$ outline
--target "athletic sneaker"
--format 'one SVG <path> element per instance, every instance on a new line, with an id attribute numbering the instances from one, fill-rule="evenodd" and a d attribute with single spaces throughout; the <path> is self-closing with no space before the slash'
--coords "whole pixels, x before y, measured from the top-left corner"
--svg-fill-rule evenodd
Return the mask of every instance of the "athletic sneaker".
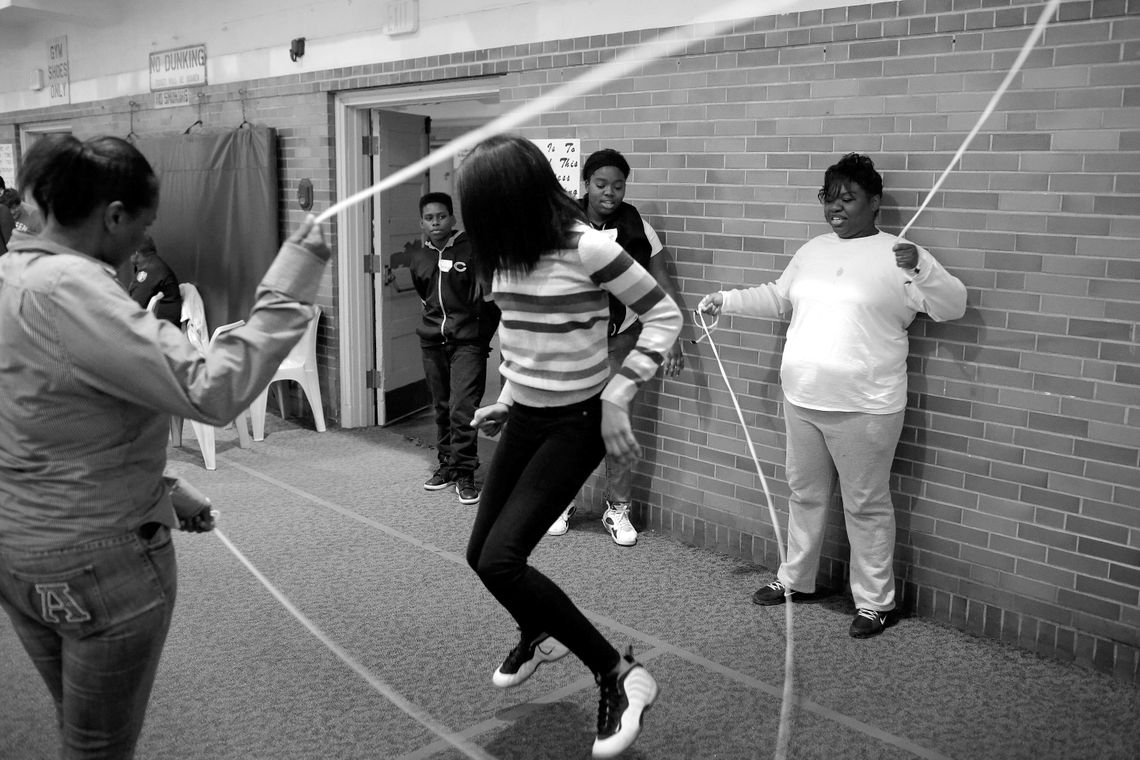
<path id="1" fill-rule="evenodd" d="M 544 633 L 529 642 L 525 636 L 521 636 L 518 644 L 508 655 L 502 664 L 493 675 L 493 685 L 502 688 L 513 687 L 526 681 L 543 662 L 554 662 L 569 653 L 569 649 L 554 638 Z"/>
<path id="2" fill-rule="evenodd" d="M 654 702 L 659 691 L 656 681 L 644 667 L 634 661 L 631 652 L 623 657 L 631 666 L 627 671 L 619 676 L 610 675 L 599 678 L 600 694 L 596 738 L 592 748 L 592 758 L 613 758 L 631 746 L 640 733 L 644 714 Z"/>
<path id="3" fill-rule="evenodd" d="M 436 471 L 423 485 L 424 489 L 430 491 L 434 491 L 441 490 L 450 486 L 455 482 L 449 467 L 441 464 Z"/>
<path id="4" fill-rule="evenodd" d="M 554 522 L 547 531 L 547 535 L 554 536 L 561 536 L 568 532 L 570 518 L 576 510 L 576 503 L 572 500 L 568 506 Z"/>
<path id="5" fill-rule="evenodd" d="M 603 515 L 602 522 L 609 532 L 614 542 L 621 546 L 634 546 L 637 541 L 637 532 L 632 525 L 629 519 L 629 512 L 632 505 L 628 502 L 611 502 L 607 499 L 605 503 L 607 507 Z"/>
<path id="6" fill-rule="evenodd" d="M 455 490 L 458 496 L 458 499 L 461 504 L 469 505 L 478 503 L 480 495 L 480 491 L 476 488 L 473 475 L 469 474 L 460 474 L 455 481 Z"/>
<path id="7" fill-rule="evenodd" d="M 775 580 L 757 590 L 752 596 L 752 603 L 764 606 L 776 605 L 785 603 L 786 597 L 786 586 L 778 580 Z M 793 601 L 805 594 L 791 589 L 790 594 Z"/>
<path id="8" fill-rule="evenodd" d="M 890 611 L 879 611 L 866 608 L 859 608 L 850 628 L 849 635 L 855 638 L 868 638 L 880 634 L 889 623 Z"/>

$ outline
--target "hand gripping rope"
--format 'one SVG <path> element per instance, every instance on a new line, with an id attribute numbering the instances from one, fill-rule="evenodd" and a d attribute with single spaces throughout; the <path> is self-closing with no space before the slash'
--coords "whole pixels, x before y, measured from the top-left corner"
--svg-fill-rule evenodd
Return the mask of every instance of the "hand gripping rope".
<path id="1" fill-rule="evenodd" d="M 775 0 L 762 4 L 752 0 L 738 0 L 718 6 L 714 12 L 632 48 L 565 84 L 452 141 L 374 185 L 336 203 L 315 218 L 318 224 L 369 198 L 398 185 L 471 148 L 488 137 L 510 130 L 587 92 L 630 73 L 653 60 L 674 54 L 696 41 L 721 34 L 743 18 L 757 17 L 759 9 L 770 16 L 794 4 L 795 0 Z M 495 760 L 483 750 L 453 732 L 379 680 L 298 610 L 218 529 L 213 530 L 219 539 L 302 625 L 384 697 L 470 760 Z M 902 239 L 920 213 L 926 208 L 1014 79 L 1062 0 L 1049 0 L 1008 73 L 991 98 L 978 121 L 909 222 L 899 232 Z M 702 314 L 696 313 L 694 318 L 703 331 L 712 350 L 738 416 L 765 494 L 781 561 L 786 561 L 786 551 L 771 496 L 738 402 L 710 333 L 719 320 L 707 324 Z M 785 603 L 786 636 L 785 677 L 775 753 L 776 760 L 786 760 L 790 736 L 790 716 L 793 699 L 793 604 Z"/>

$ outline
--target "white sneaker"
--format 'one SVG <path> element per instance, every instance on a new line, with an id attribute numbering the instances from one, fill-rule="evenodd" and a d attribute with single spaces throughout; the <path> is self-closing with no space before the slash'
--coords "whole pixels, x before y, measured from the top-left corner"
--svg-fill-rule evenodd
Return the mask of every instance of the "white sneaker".
<path id="1" fill-rule="evenodd" d="M 596 738 L 591 753 L 593 758 L 603 759 L 616 757 L 630 747 L 640 734 L 645 713 L 658 697 L 659 689 L 655 680 L 644 667 L 633 660 L 630 654 L 625 657 L 632 667 L 619 677 L 610 676 L 599 679 L 600 695 Z"/>
<path id="2" fill-rule="evenodd" d="M 554 522 L 547 531 L 547 535 L 554 536 L 561 536 L 568 532 L 570 518 L 576 510 L 576 503 L 572 500 L 565 510 Z"/>
<path id="3" fill-rule="evenodd" d="M 621 546 L 634 546 L 637 541 L 637 532 L 629 520 L 630 502 L 612 502 L 606 501 L 607 508 L 603 515 L 602 521 L 615 543 Z"/>
<path id="4" fill-rule="evenodd" d="M 554 638 L 546 634 L 541 634 L 536 640 L 530 641 L 523 637 L 492 676 L 495 687 L 504 688 L 516 686 L 526 681 L 542 663 L 557 661 L 569 653 L 569 649 Z"/>

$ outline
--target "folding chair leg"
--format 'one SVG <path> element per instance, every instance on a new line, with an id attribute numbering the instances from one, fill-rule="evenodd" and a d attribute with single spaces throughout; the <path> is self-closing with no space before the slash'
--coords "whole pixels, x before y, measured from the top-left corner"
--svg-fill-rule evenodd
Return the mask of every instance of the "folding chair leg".
<path id="1" fill-rule="evenodd" d="M 234 425 L 237 431 L 239 439 L 239 448 L 251 448 L 251 440 L 250 433 L 248 429 L 249 415 L 248 410 L 244 410 L 234 419 Z"/>
<path id="2" fill-rule="evenodd" d="M 206 469 L 211 471 L 216 470 L 215 429 L 213 426 L 193 421 L 192 426 L 198 440 Z"/>
<path id="3" fill-rule="evenodd" d="M 250 406 L 249 411 L 253 440 L 259 442 L 264 440 L 265 434 L 265 423 L 266 409 L 268 397 L 268 388 L 265 388 L 253 401 Z"/>
<path id="4" fill-rule="evenodd" d="M 170 437 L 173 447 L 180 448 L 183 444 L 183 418 L 171 414 L 169 421 Z"/>
<path id="5" fill-rule="evenodd" d="M 326 432 L 326 427 L 319 386 L 319 381 L 316 372 L 306 372 L 302 388 L 306 399 L 311 409 L 314 418 L 316 431 L 321 432 Z"/>

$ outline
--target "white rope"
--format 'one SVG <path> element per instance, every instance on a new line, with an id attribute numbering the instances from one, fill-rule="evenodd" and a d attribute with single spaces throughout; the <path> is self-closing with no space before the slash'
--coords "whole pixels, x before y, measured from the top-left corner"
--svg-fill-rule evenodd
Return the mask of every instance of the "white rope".
<path id="1" fill-rule="evenodd" d="M 336 656 L 385 698 L 432 733 L 471 760 L 495 760 L 494 757 L 437 721 L 429 714 L 405 698 L 369 671 L 306 616 L 278 589 L 264 576 L 220 530 L 215 527 L 213 532 L 219 539 L 287 611 L 297 619 L 301 624 L 306 629 Z"/>
<path id="2" fill-rule="evenodd" d="M 940 188 L 947 177 L 958 163 L 972 140 L 989 117 L 1019 71 L 1060 4 L 1062 0 L 1049 0 L 1016 58 L 1013 65 L 987 104 L 979 119 L 960 146 L 947 167 L 942 173 L 915 213 L 898 234 L 899 239 L 905 238 L 906 233 Z"/>
<path id="3" fill-rule="evenodd" d="M 773 500 L 740 405 L 728 377 L 711 332 L 716 323 L 706 323 L 702 312 L 694 310 L 694 320 L 709 340 L 709 345 L 741 425 L 745 440 L 765 495 L 768 511 L 774 532 L 781 564 L 786 563 L 786 550 Z M 786 641 L 784 671 L 784 681 L 779 718 L 775 754 L 776 760 L 786 760 L 790 738 L 791 709 L 794 701 L 794 668 L 793 607 L 790 589 L 785 589 L 785 635 Z"/>
<path id="4" fill-rule="evenodd" d="M 745 18 L 774 14 L 794 4 L 796 0 L 771 0 L 761 3 L 756 0 L 735 0 L 719 6 L 713 11 L 700 16 L 691 23 L 666 32 L 651 40 L 626 50 L 609 61 L 550 91 L 521 105 L 483 126 L 463 134 L 424 157 L 378 182 L 338 202 L 320 214 L 315 221 L 319 223 L 354 205 L 424 173 L 431 167 L 469 150 L 485 139 L 512 129 L 583 94 L 626 75 L 651 61 L 677 53 L 697 40 L 716 36 Z M 696 28 L 700 27 L 701 38 L 693 35 Z"/>

